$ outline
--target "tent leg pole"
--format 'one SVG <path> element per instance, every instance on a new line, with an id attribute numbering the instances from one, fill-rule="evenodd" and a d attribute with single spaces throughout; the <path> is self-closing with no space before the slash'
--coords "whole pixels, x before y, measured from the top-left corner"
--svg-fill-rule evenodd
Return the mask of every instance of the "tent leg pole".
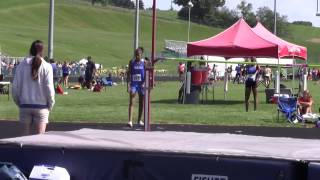
<path id="1" fill-rule="evenodd" d="M 213 95 L 213 103 L 215 100 L 215 92 L 214 83 L 212 87 Z"/>
<path id="2" fill-rule="evenodd" d="M 295 81 L 294 83 L 295 79 L 295 65 L 296 63 L 294 58 L 293 56 L 293 60 L 292 73 L 292 88 L 294 93 Z"/>

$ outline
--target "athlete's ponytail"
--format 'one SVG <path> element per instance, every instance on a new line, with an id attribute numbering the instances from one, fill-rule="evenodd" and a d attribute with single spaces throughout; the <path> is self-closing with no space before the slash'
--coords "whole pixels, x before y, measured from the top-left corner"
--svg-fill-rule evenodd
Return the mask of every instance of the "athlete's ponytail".
<path id="1" fill-rule="evenodd" d="M 42 60 L 43 46 L 43 42 L 39 40 L 37 40 L 33 42 L 30 48 L 30 55 L 33 56 L 31 68 L 31 75 L 33 80 L 37 80 L 38 79 L 38 75 L 39 67 L 41 66 Z"/>

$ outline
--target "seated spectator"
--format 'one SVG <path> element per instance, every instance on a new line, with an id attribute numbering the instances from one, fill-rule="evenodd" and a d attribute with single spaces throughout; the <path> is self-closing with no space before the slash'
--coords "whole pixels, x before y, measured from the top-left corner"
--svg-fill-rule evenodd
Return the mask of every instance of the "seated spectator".
<path id="1" fill-rule="evenodd" d="M 299 111 L 301 115 L 309 113 L 312 113 L 312 109 L 313 101 L 312 97 L 307 89 L 305 92 L 304 90 L 302 97 L 299 97 L 298 99 Z"/>
<path id="2" fill-rule="evenodd" d="M 93 87 L 92 91 L 95 92 L 101 92 L 102 86 L 94 80 L 92 82 L 92 89 Z"/>
<path id="3" fill-rule="evenodd" d="M 112 81 L 112 76 L 110 72 L 108 75 L 108 77 L 106 77 L 106 80 L 112 82 L 113 80 Z"/>
<path id="4" fill-rule="evenodd" d="M 101 82 L 103 86 L 113 86 L 113 82 L 112 75 L 110 72 L 107 77 L 103 78 L 101 78 L 101 81 L 103 82 Z"/>

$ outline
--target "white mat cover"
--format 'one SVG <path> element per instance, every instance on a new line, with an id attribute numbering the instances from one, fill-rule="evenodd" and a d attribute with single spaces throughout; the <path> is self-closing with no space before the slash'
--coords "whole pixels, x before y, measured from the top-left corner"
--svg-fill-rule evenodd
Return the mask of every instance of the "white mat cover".
<path id="1" fill-rule="evenodd" d="M 0 149 L 2 145 L 36 146 L 62 148 L 101 149 L 111 150 L 132 151 L 175 153 L 191 154 L 212 155 L 238 156 L 243 157 L 281 159 L 299 161 L 320 161 L 320 140 L 313 140 L 286 138 L 277 138 L 253 136 L 225 134 L 193 133 L 189 132 L 152 132 L 130 131 L 116 131 L 104 130 L 82 129 L 77 131 L 63 132 L 51 132 L 41 135 L 30 136 L 0 140 Z"/>

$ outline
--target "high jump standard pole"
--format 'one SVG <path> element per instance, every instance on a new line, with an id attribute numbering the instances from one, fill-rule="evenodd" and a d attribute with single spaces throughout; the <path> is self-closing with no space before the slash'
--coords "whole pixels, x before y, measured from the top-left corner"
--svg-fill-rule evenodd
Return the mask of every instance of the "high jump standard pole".
<path id="1" fill-rule="evenodd" d="M 151 108 L 150 101 L 150 94 L 154 84 L 154 65 L 156 61 L 156 56 L 155 58 L 156 50 L 156 0 L 153 0 L 153 6 L 152 25 L 152 46 L 151 63 L 151 67 L 148 66 L 146 69 L 146 76 L 145 87 L 144 106 L 144 115 L 145 127 L 145 131 L 150 131 L 151 119 L 150 112 Z"/>

